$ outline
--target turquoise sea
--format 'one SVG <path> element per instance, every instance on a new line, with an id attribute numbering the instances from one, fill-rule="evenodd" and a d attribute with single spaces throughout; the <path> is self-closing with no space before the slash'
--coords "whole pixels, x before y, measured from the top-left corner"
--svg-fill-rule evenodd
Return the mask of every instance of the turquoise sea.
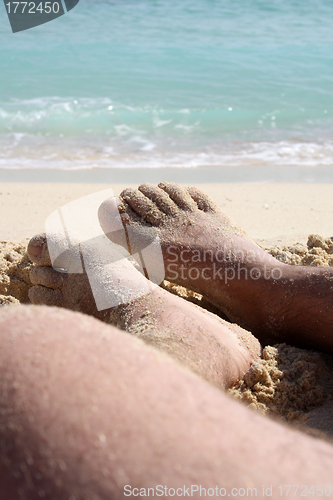
<path id="1" fill-rule="evenodd" d="M 67 14 L 47 24 L 25 31 L 12 34 L 4 6 L 0 8 L 0 168 L 45 168 L 72 169 L 144 167 L 250 166 L 333 166 L 333 1 L 328 0 L 81 0 L 79 4 Z"/>

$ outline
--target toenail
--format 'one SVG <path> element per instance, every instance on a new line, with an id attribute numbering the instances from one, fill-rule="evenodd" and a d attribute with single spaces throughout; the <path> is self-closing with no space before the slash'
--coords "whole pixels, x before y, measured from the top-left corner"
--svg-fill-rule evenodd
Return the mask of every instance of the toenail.
<path id="1" fill-rule="evenodd" d="M 33 256 L 37 256 L 41 255 L 41 254 L 43 250 L 43 245 L 36 245 L 30 244 L 29 247 L 29 253 Z"/>

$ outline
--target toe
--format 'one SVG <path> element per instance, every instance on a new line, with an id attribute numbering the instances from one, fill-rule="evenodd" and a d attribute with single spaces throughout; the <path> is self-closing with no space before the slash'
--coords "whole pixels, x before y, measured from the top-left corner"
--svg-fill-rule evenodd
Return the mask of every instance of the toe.
<path id="1" fill-rule="evenodd" d="M 63 299 L 62 292 L 58 289 L 47 288 L 43 286 L 38 285 L 31 287 L 28 293 L 30 301 L 35 305 L 44 305 L 62 307 L 63 305 Z"/>
<path id="2" fill-rule="evenodd" d="M 127 249 L 127 241 L 126 234 L 124 227 L 130 225 L 133 220 L 134 213 L 127 204 L 127 210 L 123 205 L 125 204 L 119 198 L 113 197 L 115 198 L 110 198 L 104 201 L 99 208 L 98 213 L 99 222 L 102 229 L 106 236 L 114 243 L 122 246 Z M 132 211 L 132 218 L 127 212 Z"/>
<path id="3" fill-rule="evenodd" d="M 67 274 L 61 273 L 56 271 L 51 267 L 46 267 L 34 266 L 30 271 L 30 279 L 33 285 L 41 285 L 45 287 L 54 288 L 61 288 L 64 284 L 65 279 L 67 278 Z"/>
<path id="4" fill-rule="evenodd" d="M 176 204 L 179 208 L 188 211 L 193 211 L 197 210 L 197 205 L 194 201 L 189 194 L 186 189 L 175 183 L 171 183 L 164 181 L 158 184 L 158 186 L 169 195 L 169 196 Z"/>
<path id="5" fill-rule="evenodd" d="M 149 183 L 141 184 L 138 189 L 142 193 L 154 203 L 155 203 L 162 212 L 169 216 L 176 216 L 179 212 L 179 208 L 166 192 L 162 189 L 154 185 Z"/>
<path id="6" fill-rule="evenodd" d="M 126 201 L 135 213 L 139 215 L 142 219 L 150 224 L 154 225 L 158 225 L 165 219 L 165 215 L 160 211 L 156 204 L 139 191 L 131 188 L 126 188 L 121 194 L 121 198 Z"/>
<path id="7" fill-rule="evenodd" d="M 196 203 L 199 209 L 205 212 L 217 212 L 218 208 L 216 204 L 203 192 L 195 187 L 188 187 L 187 190 L 188 192 L 192 198 Z"/>
<path id="8" fill-rule="evenodd" d="M 30 260 L 35 263 L 41 266 L 50 266 L 51 262 L 47 246 L 46 234 L 41 234 L 33 237 L 29 242 L 27 250 Z"/>

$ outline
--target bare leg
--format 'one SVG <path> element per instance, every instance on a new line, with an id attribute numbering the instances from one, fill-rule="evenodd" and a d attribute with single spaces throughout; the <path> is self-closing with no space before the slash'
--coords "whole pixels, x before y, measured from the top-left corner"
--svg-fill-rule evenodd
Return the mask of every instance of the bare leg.
<path id="1" fill-rule="evenodd" d="M 59 273 L 52 268 L 45 239 L 42 235 L 31 239 L 28 249 L 30 257 L 38 265 L 32 269 L 30 276 L 34 287 L 28 292 L 32 303 L 38 305 L 52 305 L 83 312 L 93 316 L 107 323 L 115 325 L 128 332 L 139 337 L 148 343 L 172 356 L 208 381 L 221 388 L 230 387 L 247 372 L 253 359 L 257 358 L 261 352 L 260 344 L 250 333 L 237 326 L 233 325 L 158 287 L 153 291 L 124 305 L 99 312 L 96 307 L 87 276 L 85 275 Z M 137 289 L 150 282 L 128 262 L 120 261 L 110 277 L 109 288 L 114 287 L 114 293 L 118 294 L 121 283 L 122 293 L 126 293 L 130 288 Z"/>
<path id="2" fill-rule="evenodd" d="M 333 268 L 294 267 L 284 264 L 275 259 L 259 247 L 224 214 L 206 195 L 195 188 L 184 188 L 172 183 L 162 182 L 158 187 L 145 183 L 137 189 L 127 189 L 121 194 L 120 209 L 124 226 L 134 228 L 139 239 L 141 227 L 143 236 L 147 227 L 156 229 L 162 245 L 167 279 L 199 292 L 225 312 L 228 317 L 253 333 L 263 343 L 284 341 L 302 347 L 312 347 L 333 353 Z M 102 204 L 99 214 L 101 225 L 110 238 L 114 238 L 114 234 L 110 233 L 110 223 L 114 215 L 113 206 L 107 201 Z"/>
<path id="3" fill-rule="evenodd" d="M 55 500 L 118 500 L 134 488 L 153 488 L 160 485 L 170 488 L 189 488 L 193 485 L 227 490 L 225 496 L 232 495 L 232 488 L 244 488 L 247 496 L 262 497 L 263 486 L 272 488 L 272 498 L 281 498 L 280 485 L 304 485 L 308 489 L 313 485 L 332 486 L 333 454 L 332 445 L 302 434 L 265 418 L 246 408 L 184 369 L 167 357 L 136 339 L 91 317 L 65 310 L 47 307 L 3 307 L 0 313 L 0 484 L 1 498 L 8 500 Z M 194 490 L 192 498 L 202 498 L 203 494 Z M 301 498 L 301 487 L 296 495 L 292 489 L 293 498 Z M 248 488 L 257 488 L 257 494 L 249 492 Z"/>

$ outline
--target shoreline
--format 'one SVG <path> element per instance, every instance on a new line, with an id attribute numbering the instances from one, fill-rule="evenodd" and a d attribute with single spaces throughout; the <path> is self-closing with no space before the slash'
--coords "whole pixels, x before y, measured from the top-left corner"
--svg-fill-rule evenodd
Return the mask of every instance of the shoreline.
<path id="1" fill-rule="evenodd" d="M 179 167 L 134 168 L 86 169 L 69 170 L 51 169 L 6 169 L 0 168 L 0 182 L 55 183 L 125 183 L 134 183 L 139 184 L 145 182 L 157 183 L 161 180 L 171 181 L 183 184 L 212 183 L 320 183 L 333 183 L 333 170 L 331 165 L 311 167 L 307 166 L 254 166 L 238 166 L 232 167 L 224 166 L 183 168 Z"/>

